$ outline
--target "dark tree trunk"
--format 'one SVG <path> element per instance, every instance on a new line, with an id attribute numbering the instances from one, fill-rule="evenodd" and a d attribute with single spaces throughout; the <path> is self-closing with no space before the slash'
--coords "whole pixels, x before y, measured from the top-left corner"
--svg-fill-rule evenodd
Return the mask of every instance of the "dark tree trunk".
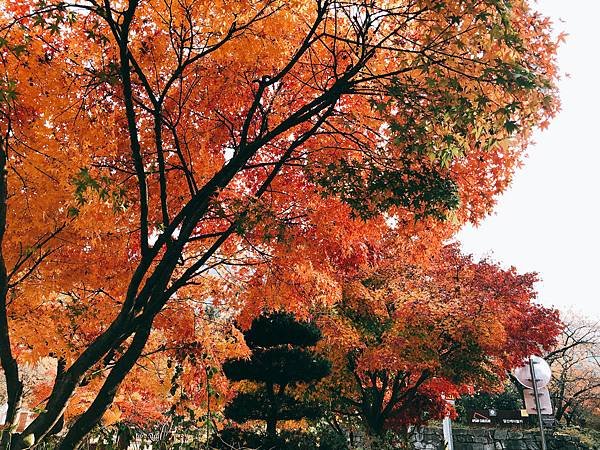
<path id="1" fill-rule="evenodd" d="M 365 419 L 367 420 L 368 426 L 368 431 L 370 436 L 375 437 L 382 437 L 385 433 L 383 423 L 384 425 L 383 419 L 378 415 L 373 415 Z"/>
<path id="2" fill-rule="evenodd" d="M 270 404 L 269 410 L 267 414 L 266 423 L 267 427 L 266 428 L 267 435 L 272 438 L 276 437 L 277 433 L 277 408 L 274 387 L 272 383 L 267 383 L 266 387 L 267 389 L 267 394 L 269 398 Z"/>
<path id="3" fill-rule="evenodd" d="M 0 300 L 0 359 L 6 383 L 7 395 L 7 411 L 5 425 L 16 425 L 21 405 L 23 389 L 23 385 L 19 377 L 19 370 L 17 362 L 14 357 L 11 350 L 6 308 L 6 290 L 3 289 L 2 296 L 2 300 Z M 11 429 L 6 429 L 2 436 L 0 443 L 0 448 L 4 450 L 9 448 L 11 436 Z"/>
<path id="4" fill-rule="evenodd" d="M 5 424 L 11 425 L 16 423 L 21 404 L 23 389 L 23 385 L 20 379 L 18 364 L 12 353 L 8 320 L 7 304 L 9 293 L 9 277 L 3 252 L 3 240 L 7 226 L 7 207 L 8 191 L 7 170 L 6 166 L 8 149 L 7 136 L 0 138 L 0 361 L 5 377 L 7 393 L 7 412 Z M 11 436 L 10 430 L 5 430 L 0 441 L 0 448 L 4 449 L 9 448 Z"/>
<path id="5" fill-rule="evenodd" d="M 69 450 L 78 449 L 85 435 L 97 424 L 112 402 L 120 384 L 138 359 L 148 339 L 152 325 L 152 321 L 137 331 L 128 349 L 115 365 L 111 371 L 91 406 L 79 418 L 71 427 L 63 440 L 57 450 Z"/>

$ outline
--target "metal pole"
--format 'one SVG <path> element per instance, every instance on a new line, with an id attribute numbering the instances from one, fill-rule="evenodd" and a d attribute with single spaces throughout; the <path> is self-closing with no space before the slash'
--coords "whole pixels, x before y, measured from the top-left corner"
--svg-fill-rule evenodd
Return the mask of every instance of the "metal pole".
<path id="1" fill-rule="evenodd" d="M 451 420 L 449 416 L 445 416 L 443 420 L 443 433 L 445 446 L 445 450 L 454 450 L 453 442 L 452 429 Z"/>
<path id="2" fill-rule="evenodd" d="M 209 448 L 210 438 L 210 421 L 211 417 L 210 402 L 210 386 L 209 371 L 208 366 L 205 366 L 206 381 L 207 387 L 207 409 L 206 432 L 206 448 L 208 449 Z"/>
<path id="3" fill-rule="evenodd" d="M 534 362 L 530 356 L 529 363 L 531 376 L 533 389 L 534 393 L 534 397 L 540 432 L 541 442 L 542 446 L 542 450 L 547 450 L 544 431 L 543 423 L 542 418 L 542 414 L 540 406 L 537 382 L 538 381 L 536 377 L 535 372 Z"/>
<path id="4" fill-rule="evenodd" d="M 452 423 L 449 415 L 443 418 L 443 429 L 444 445 L 444 450 L 454 450 L 452 430 Z M 449 405 L 454 406 L 456 400 L 450 399 L 446 399 L 446 401 Z"/>

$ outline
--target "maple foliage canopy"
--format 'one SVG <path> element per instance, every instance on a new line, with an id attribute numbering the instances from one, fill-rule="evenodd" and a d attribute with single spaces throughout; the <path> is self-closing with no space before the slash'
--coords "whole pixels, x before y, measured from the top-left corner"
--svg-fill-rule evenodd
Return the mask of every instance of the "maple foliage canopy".
<path id="1" fill-rule="evenodd" d="M 455 244 L 445 247 L 425 264 L 416 265 L 397 254 L 345 284 L 342 300 L 332 314 L 325 314 L 321 321 L 327 343 L 322 350 L 334 356 L 334 373 L 323 389 L 336 392 L 332 397 L 334 416 L 359 417 L 368 432 L 374 435 L 382 435 L 386 429 L 397 429 L 429 419 L 440 419 L 453 412 L 442 396 L 453 398 L 480 389 L 493 390 L 501 387 L 511 369 L 518 366 L 532 353 L 538 354 L 554 345 L 561 328 L 559 312 L 534 304 L 536 274 L 518 274 L 514 268 L 506 270 L 489 261 L 476 262 L 461 253 Z"/>
<path id="2" fill-rule="evenodd" d="M 481 219 L 510 181 L 534 126 L 541 125 L 557 110 L 555 48 L 548 20 L 531 10 L 526 1 L 466 0 L 448 3 L 432 0 L 374 2 L 325 0 L 171 1 L 6 1 L 0 7 L 0 135 L 2 181 L 0 192 L 0 358 L 7 380 L 10 419 L 17 409 L 21 392 L 17 363 L 51 355 L 59 361 L 56 378 L 39 417 L 11 444 L 17 450 L 43 438 L 61 418 L 73 395 L 89 387 L 90 403 L 70 428 L 60 448 L 72 449 L 110 407 L 120 385 L 144 352 L 167 351 L 202 346 L 217 359 L 236 340 L 226 328 L 211 340 L 204 304 L 227 311 L 259 311 L 264 291 L 284 289 L 291 307 L 308 290 L 324 301 L 339 289 L 340 266 L 349 272 L 377 252 L 379 239 L 392 221 L 403 236 L 441 243 L 461 222 Z"/>

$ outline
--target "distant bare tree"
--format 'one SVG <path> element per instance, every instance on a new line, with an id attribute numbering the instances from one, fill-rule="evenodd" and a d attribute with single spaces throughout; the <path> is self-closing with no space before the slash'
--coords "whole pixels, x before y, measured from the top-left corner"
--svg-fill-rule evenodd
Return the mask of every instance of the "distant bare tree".
<path id="1" fill-rule="evenodd" d="M 545 358 L 551 366 L 553 373 L 553 377 L 549 387 L 553 399 L 556 420 L 570 425 L 581 421 L 586 411 L 597 414 L 600 409 L 600 321 L 591 321 L 573 314 L 570 314 L 563 318 L 565 326 L 556 349 L 547 354 Z"/>
<path id="2" fill-rule="evenodd" d="M 40 384 L 46 382 L 49 378 L 54 376 L 56 361 L 54 358 L 44 358 L 34 365 L 24 364 L 20 374 L 23 385 L 23 399 L 25 407 L 33 408 L 37 406 L 34 399 L 35 388 Z M 7 402 L 7 396 L 5 380 L 0 369 L 0 405 L 1 405 Z"/>
<path id="3" fill-rule="evenodd" d="M 7 400 L 6 391 L 6 385 L 4 377 L 0 377 L 0 405 L 4 404 Z"/>

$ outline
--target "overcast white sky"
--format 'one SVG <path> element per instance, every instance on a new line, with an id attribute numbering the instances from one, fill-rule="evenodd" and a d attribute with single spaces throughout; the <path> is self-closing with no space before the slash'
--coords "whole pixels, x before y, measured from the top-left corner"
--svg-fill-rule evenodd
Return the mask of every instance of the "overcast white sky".
<path id="1" fill-rule="evenodd" d="M 600 0 L 540 0 L 535 4 L 538 10 L 553 19 L 555 29 L 569 34 L 559 53 L 559 62 L 563 76 L 560 82 L 562 110 L 547 130 L 538 133 L 524 166 L 516 175 L 511 189 L 500 198 L 494 214 L 488 218 L 477 229 L 465 227 L 457 237 L 462 241 L 464 250 L 477 256 L 489 256 L 507 266 L 513 265 L 521 271 L 538 271 L 543 280 L 538 286 L 540 303 L 562 309 L 574 309 L 590 317 L 600 319 L 600 63 Z"/>

